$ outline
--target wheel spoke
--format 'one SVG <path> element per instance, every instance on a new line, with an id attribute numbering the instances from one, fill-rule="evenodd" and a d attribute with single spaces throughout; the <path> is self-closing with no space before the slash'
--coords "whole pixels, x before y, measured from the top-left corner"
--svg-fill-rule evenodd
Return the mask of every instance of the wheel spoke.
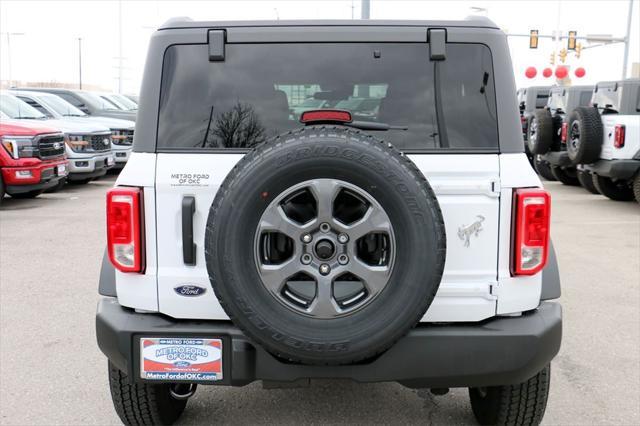
<path id="1" fill-rule="evenodd" d="M 327 276 L 317 277 L 317 287 L 316 296 L 307 311 L 314 316 L 328 318 L 336 316 L 340 314 L 341 310 L 333 298 L 332 291 L 332 279 Z"/>
<path id="2" fill-rule="evenodd" d="M 299 272 L 303 269 L 296 257 L 294 257 L 283 263 L 276 265 L 260 265 L 260 275 L 264 285 L 273 293 L 279 293 L 287 279 Z"/>
<path id="3" fill-rule="evenodd" d="M 277 231 L 282 233 L 297 241 L 308 226 L 303 226 L 296 223 L 287 217 L 284 211 L 280 205 L 273 206 L 270 206 L 264 213 L 260 222 L 259 227 L 260 232 L 269 231 Z"/>
<path id="4" fill-rule="evenodd" d="M 361 220 L 349 226 L 344 226 L 344 230 L 348 233 L 350 240 L 355 242 L 358 239 L 368 234 L 373 232 L 390 233 L 391 229 L 391 223 L 386 213 L 381 208 L 371 205 Z"/>
<path id="5" fill-rule="evenodd" d="M 350 268 L 351 272 L 363 281 L 371 296 L 373 296 L 380 292 L 385 286 L 388 280 L 390 271 L 388 266 L 374 266 L 368 265 L 356 258 L 350 264 Z"/>
<path id="6" fill-rule="evenodd" d="M 335 180 L 329 179 L 317 179 L 312 181 L 309 187 L 317 203 L 317 217 L 319 221 L 326 222 L 333 222 L 333 202 L 341 186 Z"/>

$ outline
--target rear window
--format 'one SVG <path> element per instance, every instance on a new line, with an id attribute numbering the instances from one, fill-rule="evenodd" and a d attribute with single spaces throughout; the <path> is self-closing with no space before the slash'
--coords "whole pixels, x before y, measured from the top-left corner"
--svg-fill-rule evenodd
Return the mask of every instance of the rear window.
<path id="1" fill-rule="evenodd" d="M 375 133 L 401 150 L 439 149 L 446 146 L 438 126 L 438 117 L 445 127 L 449 148 L 497 150 L 498 141 L 494 81 L 490 51 L 486 46 L 477 44 L 447 44 L 447 60 L 440 62 L 439 79 L 434 76 L 435 63 L 429 60 L 429 48 L 427 43 L 325 43 L 301 44 L 230 44 L 226 46 L 225 62 L 209 62 L 207 45 L 182 45 L 169 47 L 164 56 L 158 131 L 158 149 L 200 149 L 250 148 L 281 133 L 300 127 L 299 116 L 303 111 L 324 108 L 348 109 L 356 121 L 373 121 L 403 128 Z M 436 79 L 439 83 L 442 108 L 440 118 L 436 112 Z"/>

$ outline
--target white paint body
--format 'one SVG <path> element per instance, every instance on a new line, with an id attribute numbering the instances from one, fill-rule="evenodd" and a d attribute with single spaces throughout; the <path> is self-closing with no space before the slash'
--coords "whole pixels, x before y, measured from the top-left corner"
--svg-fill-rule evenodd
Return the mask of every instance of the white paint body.
<path id="1" fill-rule="evenodd" d="M 475 322 L 501 314 L 516 314 L 535 308 L 539 302 L 541 287 L 541 273 L 528 277 L 511 277 L 510 267 L 512 189 L 519 187 L 541 187 L 540 181 L 523 154 L 463 154 L 431 155 L 421 154 L 409 156 L 426 177 L 435 191 L 443 213 L 447 237 L 447 255 L 443 278 L 435 300 L 423 318 L 422 322 Z M 119 304 L 143 311 L 160 312 L 174 318 L 228 320 L 214 293 L 207 274 L 204 251 L 205 228 L 210 207 L 217 191 L 229 172 L 241 158 L 243 154 L 151 154 L 133 153 L 116 184 L 144 187 L 146 270 L 144 274 L 116 273 L 116 286 Z M 197 246 L 196 265 L 184 265 L 182 254 L 181 205 L 183 196 L 195 196 L 194 241 Z M 174 287 L 190 284 L 206 288 L 206 292 L 198 297 L 186 297 L 176 294 Z M 477 222 L 481 216 L 482 231 L 469 237 L 469 247 L 458 234 L 459 229 Z M 207 175 L 191 185 L 176 185 L 175 174 L 194 174 Z"/>
<path id="2" fill-rule="evenodd" d="M 602 116 L 603 132 L 603 138 L 601 155 L 601 159 L 609 160 L 624 159 L 632 159 L 635 154 L 640 150 L 640 115 L 627 115 L 611 114 Z M 623 147 L 617 149 L 614 145 L 615 137 L 615 129 L 616 125 L 625 125 L 625 143 Z"/>

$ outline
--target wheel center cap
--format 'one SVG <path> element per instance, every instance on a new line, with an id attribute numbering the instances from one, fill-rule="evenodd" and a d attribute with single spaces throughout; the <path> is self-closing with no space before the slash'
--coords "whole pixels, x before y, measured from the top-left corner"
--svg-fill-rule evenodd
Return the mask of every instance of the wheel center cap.
<path id="1" fill-rule="evenodd" d="M 329 240 L 323 239 L 318 242 L 315 247 L 315 251 L 318 257 L 323 260 L 327 260 L 333 256 L 335 252 L 335 247 L 333 243 Z"/>

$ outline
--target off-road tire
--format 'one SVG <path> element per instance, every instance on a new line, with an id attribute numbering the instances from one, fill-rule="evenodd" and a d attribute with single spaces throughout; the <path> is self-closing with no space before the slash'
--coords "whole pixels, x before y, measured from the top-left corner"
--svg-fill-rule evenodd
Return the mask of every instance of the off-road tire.
<path id="1" fill-rule="evenodd" d="M 586 171 L 582 170 L 577 170 L 577 177 L 581 186 L 589 192 L 593 194 L 599 195 L 600 193 L 593 183 L 593 179 L 590 173 Z"/>
<path id="2" fill-rule="evenodd" d="M 600 176 L 593 174 L 593 183 L 599 193 L 614 201 L 630 201 L 634 200 L 634 191 L 628 181 L 620 180 L 615 181 L 608 177 Z"/>
<path id="3" fill-rule="evenodd" d="M 41 190 L 34 190 L 32 191 L 24 192 L 22 193 L 10 194 L 11 197 L 17 199 L 28 199 L 35 198 L 42 194 L 45 191 Z"/>
<path id="4" fill-rule="evenodd" d="M 634 178 L 632 186 L 635 198 L 638 203 L 640 203 L 640 172 L 638 172 Z"/>
<path id="5" fill-rule="evenodd" d="M 563 168 L 556 166 L 551 166 L 551 172 L 556 180 L 566 185 L 573 186 L 579 186 L 580 184 L 577 175 L 577 170 L 571 167 Z"/>
<path id="6" fill-rule="evenodd" d="M 550 365 L 547 365 L 544 369 L 530 379 L 520 384 L 482 388 L 470 388 L 469 393 L 472 409 L 477 421 L 483 425 L 502 425 L 506 426 L 539 425 L 543 418 L 546 408 L 550 385 Z"/>
<path id="7" fill-rule="evenodd" d="M 546 180 L 551 181 L 557 181 L 551 170 L 551 165 L 547 162 L 538 158 L 537 156 L 534 156 L 534 169 L 537 173 L 540 176 Z"/>
<path id="8" fill-rule="evenodd" d="M 553 142 L 553 138 L 554 134 L 553 129 L 553 119 L 549 110 L 545 109 L 535 111 L 532 119 L 529 125 L 528 130 L 527 144 L 532 155 L 542 155 L 548 152 Z M 536 122 L 536 137 L 532 140 L 531 134 L 534 121 Z"/>
<path id="9" fill-rule="evenodd" d="M 435 297 L 442 276 L 446 252 L 446 238 L 443 218 L 435 195 L 425 178 L 409 158 L 402 155 L 390 145 L 360 131 L 341 126 L 309 126 L 287 133 L 260 145 L 243 157 L 226 178 L 217 193 L 210 210 L 205 237 L 205 257 L 212 287 L 223 308 L 233 322 L 253 340 L 275 355 L 291 361 L 319 365 L 347 364 L 371 358 L 387 349 L 406 334 L 422 317 Z M 386 286 L 371 302 L 346 316 L 322 319 L 303 315 L 290 309 L 274 297 L 262 283 L 253 253 L 256 228 L 262 214 L 272 201 L 291 186 L 314 179 L 337 179 L 363 189 L 382 206 L 389 218 L 395 234 L 395 258 L 393 268 Z"/>
<path id="10" fill-rule="evenodd" d="M 577 107 L 570 113 L 568 122 L 567 139 L 566 143 L 568 156 L 573 165 L 584 164 L 590 164 L 598 160 L 601 152 L 603 133 L 602 119 L 596 108 L 590 107 Z M 574 128 L 578 128 L 579 136 L 574 143 L 573 134 L 574 136 Z"/>
<path id="11" fill-rule="evenodd" d="M 186 406 L 187 400 L 177 400 L 170 395 L 170 384 L 151 384 L 131 383 L 128 376 L 109 362 L 108 367 L 109 382 L 112 399 L 115 410 L 122 422 L 126 425 L 152 426 L 157 425 L 171 425 L 180 417 Z"/>

